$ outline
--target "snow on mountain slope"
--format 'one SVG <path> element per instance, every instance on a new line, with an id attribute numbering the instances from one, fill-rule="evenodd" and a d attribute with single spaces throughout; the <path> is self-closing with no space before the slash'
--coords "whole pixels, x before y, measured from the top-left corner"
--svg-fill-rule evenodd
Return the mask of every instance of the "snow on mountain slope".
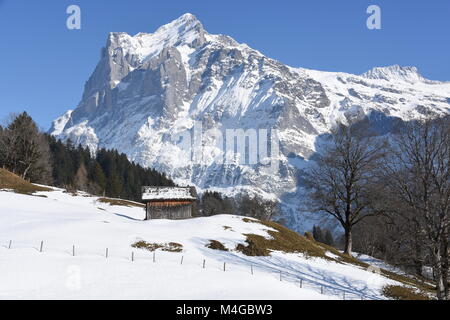
<path id="1" fill-rule="evenodd" d="M 426 79 L 421 75 L 416 67 L 402 67 L 398 65 L 386 67 L 377 67 L 370 70 L 361 76 L 370 79 L 377 79 L 389 81 L 402 81 L 411 84 L 419 83 L 420 82 L 430 84 L 439 84 L 439 82 Z"/>
<path id="2" fill-rule="evenodd" d="M 245 220 L 241 217 L 223 215 L 179 221 L 160 220 L 142 221 L 144 214 L 143 208 L 108 205 L 95 197 L 80 193 L 75 196 L 57 189 L 49 192 L 39 192 L 34 196 L 18 194 L 0 190 L 0 299 L 199 299 L 342 299 L 344 291 L 347 299 L 384 299 L 380 291 L 383 285 L 397 283 L 357 265 L 320 258 L 308 257 L 301 253 L 272 252 L 270 256 L 256 257 L 247 256 L 235 249 L 238 244 L 245 244 L 246 234 L 253 234 L 271 238 L 267 232 L 272 229 L 255 221 Z M 154 263 L 152 253 L 130 246 L 138 241 L 161 244 L 173 242 L 182 245 L 182 252 L 156 251 Z M 206 248 L 212 239 L 219 241 L 230 251 L 222 251 Z M 329 252 L 325 254 L 331 258 L 336 255 Z M 43 252 L 39 252 L 43 240 Z M 298 284 L 301 278 L 303 288 Z"/>
<path id="3" fill-rule="evenodd" d="M 230 194 L 243 191 L 278 200 L 282 205 L 287 223 L 298 230 L 310 230 L 319 218 L 297 213 L 303 196 L 301 170 L 309 165 L 309 159 L 318 151 L 321 139 L 337 122 L 349 123 L 367 117 L 373 117 L 376 127 L 385 128 L 391 116 L 406 120 L 450 113 L 450 83 L 425 80 L 414 67 L 393 66 L 374 69 L 361 76 L 343 73 L 327 72 L 288 67 L 227 36 L 209 34 L 198 19 L 190 14 L 186 14 L 150 34 L 142 33 L 132 36 L 125 33 L 110 33 L 98 65 L 85 86 L 82 98 L 77 108 L 54 122 L 50 132 L 59 138 L 88 146 L 95 151 L 98 147 L 115 148 L 124 153 L 132 160 L 164 172 L 181 184 L 193 184 L 201 190 L 212 189 Z M 228 129 L 278 130 L 280 153 L 274 153 L 270 160 L 279 163 L 279 170 L 274 174 L 266 170 L 267 164 L 250 164 L 241 162 L 245 157 L 238 147 L 238 155 L 229 162 L 217 162 L 216 159 L 229 159 L 225 142 L 215 135 L 204 136 L 195 148 L 186 150 L 186 143 L 192 142 L 194 127 L 201 122 L 203 132 L 214 129 L 222 134 Z"/>

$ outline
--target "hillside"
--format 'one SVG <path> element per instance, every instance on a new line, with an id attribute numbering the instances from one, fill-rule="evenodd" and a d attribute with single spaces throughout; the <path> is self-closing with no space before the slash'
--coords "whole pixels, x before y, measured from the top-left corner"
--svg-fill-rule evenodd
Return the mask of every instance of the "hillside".
<path id="1" fill-rule="evenodd" d="M 0 190 L 10 190 L 19 193 L 28 194 L 32 194 L 36 192 L 43 191 L 50 191 L 51 189 L 46 187 L 38 186 L 30 183 L 22 179 L 16 175 L 4 169 L 0 168 Z"/>
<path id="2" fill-rule="evenodd" d="M 275 224 L 237 216 L 223 215 L 179 221 L 160 220 L 143 221 L 144 211 L 139 203 L 94 197 L 84 193 L 72 194 L 61 189 L 39 190 L 33 195 L 0 190 L 0 299 L 79 299 L 83 298 L 118 299 L 344 299 L 379 299 L 387 299 L 383 292 L 388 284 L 394 288 L 418 286 L 416 282 L 390 272 L 373 268 L 366 264 Z M 4 181 L 5 172 L 1 174 L 0 185 L 9 185 Z"/>

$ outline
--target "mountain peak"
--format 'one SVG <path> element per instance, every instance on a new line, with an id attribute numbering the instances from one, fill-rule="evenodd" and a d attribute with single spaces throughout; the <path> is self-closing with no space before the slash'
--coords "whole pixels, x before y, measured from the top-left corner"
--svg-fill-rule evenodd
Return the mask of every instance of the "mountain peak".
<path id="1" fill-rule="evenodd" d="M 202 24 L 192 13 L 187 13 L 169 23 L 158 28 L 155 34 L 171 34 L 175 33 L 181 36 L 203 36 L 205 32 L 204 28 Z"/>
<path id="2" fill-rule="evenodd" d="M 421 75 L 416 67 L 412 66 L 408 66 L 392 65 L 393 66 L 380 67 L 376 67 L 361 75 L 369 79 L 376 79 L 390 81 L 399 81 L 406 82 L 411 84 L 419 82 L 433 82 L 426 79 Z"/>
<path id="3" fill-rule="evenodd" d="M 140 62 L 150 58 L 161 52 L 164 48 L 171 47 L 177 47 L 188 46 L 192 48 L 196 48 L 202 45 L 206 42 L 205 31 L 200 21 L 193 14 L 187 13 L 167 24 L 160 27 L 153 33 L 145 33 L 141 32 L 133 36 L 123 32 L 111 32 L 108 37 L 107 48 L 116 48 L 120 47 L 123 50 L 124 56 L 128 53 L 137 55 Z M 112 50 L 109 54 L 113 54 Z"/>
<path id="4" fill-rule="evenodd" d="M 185 22 L 183 23 L 195 22 L 199 22 L 199 21 L 196 16 L 190 13 L 185 13 L 177 19 L 173 21 Z"/>

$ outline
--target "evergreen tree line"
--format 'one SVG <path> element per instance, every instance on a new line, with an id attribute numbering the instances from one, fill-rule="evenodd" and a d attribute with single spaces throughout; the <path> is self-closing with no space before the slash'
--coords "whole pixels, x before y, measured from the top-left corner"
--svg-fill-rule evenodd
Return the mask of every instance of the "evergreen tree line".
<path id="1" fill-rule="evenodd" d="M 153 169 L 147 169 L 129 161 L 127 157 L 116 150 L 99 149 L 94 156 L 88 148 L 84 148 L 80 145 L 76 147 L 71 141 L 63 142 L 49 135 L 40 132 L 34 121 L 27 113 L 22 113 L 13 117 L 5 127 L 0 126 L 0 166 L 12 172 L 29 181 L 68 189 L 73 191 L 78 190 L 109 197 L 127 199 L 137 201 L 141 201 L 141 186 L 175 186 L 174 182 L 161 173 Z"/>
<path id="2" fill-rule="evenodd" d="M 47 136 L 53 162 L 52 175 L 54 185 L 70 189 L 86 191 L 92 194 L 103 195 L 107 197 L 127 199 L 135 201 L 141 201 L 142 192 L 141 186 L 175 186 L 174 182 L 163 174 L 153 169 L 148 168 L 144 168 L 138 164 L 129 161 L 126 155 L 120 153 L 116 150 L 99 149 L 93 157 L 88 148 L 84 148 L 80 145 L 76 147 L 68 140 L 65 144 L 51 136 Z"/>

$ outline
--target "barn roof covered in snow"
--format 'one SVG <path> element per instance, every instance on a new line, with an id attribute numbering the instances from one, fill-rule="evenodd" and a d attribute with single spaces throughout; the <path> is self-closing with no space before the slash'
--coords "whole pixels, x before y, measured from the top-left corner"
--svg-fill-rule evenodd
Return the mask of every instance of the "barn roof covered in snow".
<path id="1" fill-rule="evenodd" d="M 190 187 L 142 187 L 142 200 L 148 200 L 146 201 L 157 200 L 196 200 L 196 198 L 193 194 Z"/>

